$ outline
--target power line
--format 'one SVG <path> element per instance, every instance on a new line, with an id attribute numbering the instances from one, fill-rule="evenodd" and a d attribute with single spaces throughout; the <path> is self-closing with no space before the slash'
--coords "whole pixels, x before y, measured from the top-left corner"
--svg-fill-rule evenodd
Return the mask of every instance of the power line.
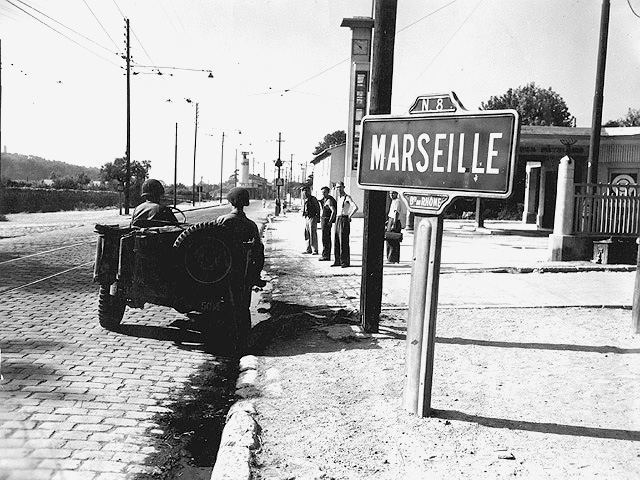
<path id="1" fill-rule="evenodd" d="M 111 41 L 115 47 L 118 52 L 120 52 L 119 48 L 113 39 L 95 14 L 86 1 L 87 0 L 83 0 L 84 3 L 100 26 L 107 36 Z"/>
<path id="2" fill-rule="evenodd" d="M 470 13 L 453 33 L 441 48 L 427 65 L 406 90 L 402 93 L 401 97 L 403 97 L 414 84 L 419 80 L 435 61 L 453 39 L 467 22 L 483 1 L 484 0 L 479 0 L 479 1 Z"/>
<path id="3" fill-rule="evenodd" d="M 636 17 L 640 18 L 640 15 L 638 15 L 631 4 L 630 0 L 627 0 L 628 5 L 632 12 Z"/>
<path id="4" fill-rule="evenodd" d="M 206 69 L 202 69 L 186 68 L 170 66 L 165 66 L 145 65 L 135 64 L 134 66 L 137 68 L 141 68 L 164 69 L 170 69 L 177 70 L 192 71 L 210 73 L 212 73 L 212 70 Z"/>
<path id="5" fill-rule="evenodd" d="M 131 29 L 134 37 L 135 37 L 138 42 L 140 46 L 151 63 L 155 63 L 151 58 L 144 46 L 138 37 L 133 29 Z"/>
<path id="6" fill-rule="evenodd" d="M 458 0 L 452 0 L 451 2 L 431 12 L 417 20 L 402 28 L 396 31 L 398 32 L 395 33 L 399 33 L 413 26 L 418 23 L 435 14 L 456 2 Z"/>
<path id="7" fill-rule="evenodd" d="M 96 56 L 110 63 L 115 66 L 120 67 L 110 60 L 84 46 L 48 24 L 12 2 L 11 0 L 7 0 L 8 3 L 16 8 L 34 19 L 65 38 Z"/>
<path id="8" fill-rule="evenodd" d="M 283 90 L 284 94 L 298 87 L 303 84 L 320 76 L 347 61 L 350 60 L 350 57 L 344 59 L 330 67 L 308 78 L 289 88 Z M 408 29 L 412 27 L 418 23 L 448 7 L 458 0 L 453 0 L 445 5 L 431 12 L 409 24 L 398 30 L 396 33 L 399 33 Z M 272 93 L 277 93 L 275 92 L 266 92 L 263 94 Z"/>
<path id="9" fill-rule="evenodd" d="M 18 2 L 31 9 L 35 11 L 46 18 L 56 23 L 69 30 L 77 35 L 94 44 L 106 50 L 111 53 L 117 54 L 119 52 L 114 52 L 106 47 L 91 39 L 83 35 L 78 32 L 55 19 L 44 13 L 32 6 L 22 0 L 15 0 Z M 9 1 L 10 4 L 16 6 L 16 5 Z"/>
<path id="10" fill-rule="evenodd" d="M 123 19 L 127 18 L 125 16 L 118 5 L 115 0 L 112 0 L 114 4 L 118 10 L 120 14 L 123 18 Z"/>

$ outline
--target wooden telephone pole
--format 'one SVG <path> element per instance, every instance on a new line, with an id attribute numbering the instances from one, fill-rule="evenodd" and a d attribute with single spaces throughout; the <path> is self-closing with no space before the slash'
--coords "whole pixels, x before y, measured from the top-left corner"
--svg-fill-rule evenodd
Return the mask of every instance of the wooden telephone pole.
<path id="1" fill-rule="evenodd" d="M 127 120 L 126 143 L 126 165 L 124 190 L 125 206 L 125 214 L 129 214 L 130 198 L 130 190 L 131 168 L 130 163 L 131 159 L 130 148 L 131 148 L 130 141 L 131 111 L 130 98 L 131 100 L 130 89 L 130 29 L 129 20 L 127 17 L 126 22 L 126 74 L 127 96 Z"/>
<path id="2" fill-rule="evenodd" d="M 387 191 L 364 191 L 364 201 L 363 262 L 360 300 L 361 325 L 365 332 L 378 333 L 382 299 L 384 238 Z M 369 113 L 373 115 L 387 114 L 391 113 L 391 103 L 397 0 L 375 0 L 374 21 L 373 52 L 371 71 L 371 99 Z"/>

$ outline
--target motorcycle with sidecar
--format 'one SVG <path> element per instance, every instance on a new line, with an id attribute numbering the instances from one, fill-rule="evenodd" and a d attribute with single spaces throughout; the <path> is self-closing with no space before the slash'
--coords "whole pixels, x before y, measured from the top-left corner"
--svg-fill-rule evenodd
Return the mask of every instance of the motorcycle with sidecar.
<path id="1" fill-rule="evenodd" d="M 236 349 L 246 348 L 251 322 L 249 310 L 252 283 L 249 279 L 256 278 L 255 266 L 252 255 L 253 242 L 243 242 L 234 238 L 230 230 L 213 222 L 147 227 L 127 227 L 97 224 L 94 229 L 99 235 L 96 249 L 93 281 L 99 284 L 98 317 L 101 326 L 110 330 L 118 330 L 127 307 L 142 308 L 148 303 L 170 307 L 181 313 L 197 312 L 221 320 L 234 337 Z"/>

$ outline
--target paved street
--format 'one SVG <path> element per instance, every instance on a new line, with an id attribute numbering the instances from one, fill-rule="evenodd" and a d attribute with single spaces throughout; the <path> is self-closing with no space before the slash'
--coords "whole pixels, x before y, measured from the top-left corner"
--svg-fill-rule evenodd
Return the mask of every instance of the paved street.
<path id="1" fill-rule="evenodd" d="M 203 467 L 190 469 L 188 478 L 208 478 L 216 448 L 228 406 L 233 400 L 236 361 L 204 349 L 198 323 L 166 307 L 148 306 L 143 310 L 127 309 L 121 333 L 110 332 L 99 327 L 96 316 L 97 288 L 92 282 L 92 249 L 83 246 L 75 258 L 35 256 L 22 265 L 17 258 L 93 237 L 93 217 L 68 223 L 61 232 L 51 225 L 19 223 L 32 236 L 13 237 L 5 223 L 0 229 L 0 270 L 3 280 L 0 286 L 0 374 L 0 480 L 47 478 L 74 479 L 140 478 L 159 473 L 162 466 L 184 462 L 184 454 Z M 534 271 L 560 267 L 546 262 L 546 238 L 527 235 L 493 235 L 473 231 L 469 223 L 446 222 L 440 291 L 440 308 L 489 307 L 591 306 L 630 307 L 635 272 L 632 267 L 594 266 L 585 261 L 569 265 L 582 273 L 489 273 L 485 272 Z M 357 309 L 359 305 L 362 228 L 362 218 L 352 222 L 352 268 L 332 269 L 329 262 L 317 262 L 317 256 L 295 254 L 303 249 L 303 222 L 298 211 L 273 219 L 264 235 L 271 257 L 266 272 L 274 278 L 268 290 L 274 308 Z M 403 242 L 400 265 L 385 266 L 383 309 L 406 309 L 410 284 L 412 234 L 407 233 Z M 24 288 L 13 289 L 23 279 L 83 263 L 87 265 Z M 293 271 L 310 281 L 300 290 L 283 288 L 281 277 Z M 216 216 L 209 209 L 187 212 L 190 221 L 201 221 Z M 113 223 L 123 218 L 105 211 L 102 223 Z M 255 206 L 254 214 L 257 221 L 269 211 Z M 254 315 L 254 323 L 269 315 Z"/>
<path id="2" fill-rule="evenodd" d="M 204 346 L 199 324 L 169 308 L 148 305 L 143 310 L 127 308 L 121 332 L 110 332 L 100 327 L 97 320 L 97 287 L 92 281 L 94 247 L 83 246 L 19 260 L 23 256 L 98 237 L 93 232 L 93 223 L 127 223 L 127 219 L 112 212 L 97 212 L 98 217 L 69 213 L 48 215 L 49 222 L 30 223 L 26 217 L 15 216 L 0 226 L 0 289 L 0 480 L 148 478 L 150 474 L 159 475 L 171 467 L 191 478 L 209 478 L 227 409 L 233 400 L 238 360 L 219 355 Z M 189 221 L 210 220 L 229 207 L 188 212 Z M 13 291 L 15 286 L 82 264 L 80 268 Z M 181 469 L 187 463 L 186 455 L 203 468 Z M 62 217 L 64 229 L 58 231 L 55 226 Z M 13 236 L 17 231 L 31 236 Z"/>

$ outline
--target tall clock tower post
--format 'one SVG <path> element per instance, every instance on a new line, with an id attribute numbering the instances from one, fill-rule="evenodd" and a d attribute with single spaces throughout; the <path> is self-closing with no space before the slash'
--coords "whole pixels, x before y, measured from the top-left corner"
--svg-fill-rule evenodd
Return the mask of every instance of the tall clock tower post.
<path id="1" fill-rule="evenodd" d="M 369 17 L 354 17 L 342 19 L 341 27 L 348 27 L 352 30 L 351 49 L 350 88 L 349 93 L 349 108 L 346 141 L 344 182 L 347 191 L 358 205 L 363 205 L 364 193 L 357 186 L 356 180 L 358 161 L 358 151 L 360 139 L 360 122 L 362 118 L 368 111 L 368 101 L 370 81 L 370 66 L 371 58 L 373 18 Z"/>

